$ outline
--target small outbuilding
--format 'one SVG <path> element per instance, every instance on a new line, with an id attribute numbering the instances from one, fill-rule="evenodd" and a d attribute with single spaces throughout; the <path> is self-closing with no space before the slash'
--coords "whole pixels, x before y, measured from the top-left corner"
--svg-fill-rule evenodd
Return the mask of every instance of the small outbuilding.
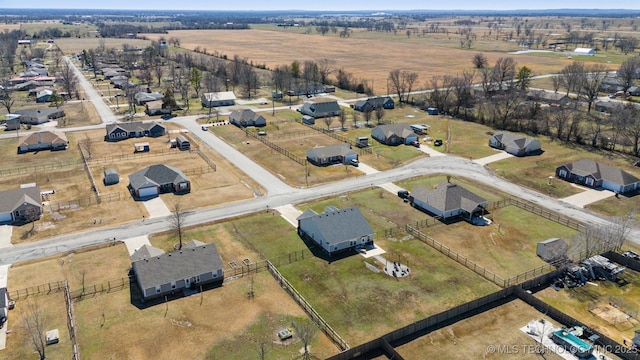
<path id="1" fill-rule="evenodd" d="M 578 47 L 580 48 L 576 48 L 573 52 L 574 55 L 591 56 L 595 56 L 595 50 L 591 48 L 582 48 Z"/>
<path id="2" fill-rule="evenodd" d="M 142 142 L 138 143 L 135 143 L 134 146 L 134 151 L 135 153 L 142 152 L 146 152 L 150 151 L 150 146 L 148 142 Z"/>
<path id="3" fill-rule="evenodd" d="M 303 115 L 302 118 L 302 120 L 303 124 L 310 125 L 315 125 L 315 118 L 311 116 L 307 115 Z"/>
<path id="4" fill-rule="evenodd" d="M 559 238 L 551 238 L 544 241 L 538 242 L 537 247 L 536 254 L 544 261 L 548 263 L 554 263 L 561 260 L 566 259 L 567 255 L 568 245 L 563 239 Z"/>
<path id="5" fill-rule="evenodd" d="M 119 178 L 119 173 L 114 169 L 105 169 L 104 172 L 104 177 L 103 181 L 105 186 L 111 185 L 119 183 L 120 177 Z"/>
<path id="6" fill-rule="evenodd" d="M 181 150 L 189 150 L 190 148 L 190 143 L 188 139 L 184 136 L 182 135 L 178 135 L 176 138 L 176 147 Z"/>

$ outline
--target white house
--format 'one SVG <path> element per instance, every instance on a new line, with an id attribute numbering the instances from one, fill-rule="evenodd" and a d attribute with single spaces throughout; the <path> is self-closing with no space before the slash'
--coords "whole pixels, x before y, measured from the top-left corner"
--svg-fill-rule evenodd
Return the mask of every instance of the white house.
<path id="1" fill-rule="evenodd" d="M 233 91 L 226 91 L 224 92 L 219 92 L 203 93 L 201 100 L 202 106 L 207 108 L 223 106 L 231 106 L 235 104 L 236 97 Z"/>
<path id="2" fill-rule="evenodd" d="M 573 52 L 574 55 L 590 56 L 594 56 L 595 54 L 595 50 L 591 48 L 582 48 L 578 47 L 580 48 L 576 48 Z"/>

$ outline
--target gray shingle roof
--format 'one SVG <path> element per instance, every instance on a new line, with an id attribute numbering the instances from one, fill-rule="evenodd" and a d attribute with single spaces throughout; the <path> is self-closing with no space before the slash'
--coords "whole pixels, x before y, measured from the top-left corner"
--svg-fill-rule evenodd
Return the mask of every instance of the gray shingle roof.
<path id="1" fill-rule="evenodd" d="M 159 186 L 170 183 L 174 185 L 189 180 L 182 171 L 172 166 L 161 164 L 156 164 L 143 169 L 128 176 L 130 184 L 133 189 L 138 189 L 154 185 Z"/>
<path id="2" fill-rule="evenodd" d="M 597 180 L 609 181 L 616 184 L 627 185 L 640 181 L 640 179 L 629 173 L 618 168 L 595 162 L 594 160 L 586 159 L 582 159 L 572 163 L 563 165 L 569 169 L 574 174 L 580 176 L 592 176 Z"/>
<path id="3" fill-rule="evenodd" d="M 140 248 L 136 249 L 130 257 L 130 261 L 133 262 L 140 260 L 148 259 L 153 257 L 157 257 L 165 253 L 163 250 L 152 246 L 147 244 L 143 244 Z"/>
<path id="4" fill-rule="evenodd" d="M 139 121 L 137 122 L 110 123 L 106 125 L 106 131 L 108 135 L 117 128 L 122 129 L 129 133 L 135 132 L 139 132 L 150 131 L 155 125 L 165 128 L 157 122 L 145 122 Z"/>
<path id="5" fill-rule="evenodd" d="M 530 144 L 536 140 L 531 138 L 520 135 L 508 132 L 498 132 L 492 136 L 496 139 L 506 147 L 515 147 L 519 149 L 524 149 Z"/>
<path id="6" fill-rule="evenodd" d="M 373 234 L 373 230 L 357 206 L 354 206 L 340 210 L 335 208 L 326 208 L 324 213 L 318 214 L 310 209 L 297 218 L 301 224 L 306 221 L 314 222 L 322 235 L 323 239 L 331 245 L 343 242 L 346 240 L 366 234 Z"/>
<path id="7" fill-rule="evenodd" d="M 414 134 L 414 132 L 408 124 L 388 124 L 386 125 L 380 125 L 376 127 L 381 130 L 385 136 L 385 138 L 388 138 L 394 135 L 394 134 L 402 138 L 406 138 L 409 136 Z"/>
<path id="8" fill-rule="evenodd" d="M 457 209 L 462 209 L 468 212 L 474 211 L 478 206 L 487 200 L 459 185 L 445 182 L 441 182 L 434 190 L 429 190 L 423 187 L 418 187 L 411 192 L 412 197 L 430 205 L 439 210 L 445 212 Z"/>
<path id="9" fill-rule="evenodd" d="M 198 275 L 223 269 L 223 265 L 222 260 L 214 244 L 210 243 L 204 245 L 180 250 L 133 262 L 133 266 L 140 284 L 143 289 L 170 283 L 174 281 L 190 278 Z"/>
<path id="10" fill-rule="evenodd" d="M 10 212 L 26 202 L 39 207 L 41 206 L 41 197 L 40 188 L 37 186 L 23 188 L 13 189 L 0 192 L 0 213 Z"/>
<path id="11" fill-rule="evenodd" d="M 308 158 L 314 158 L 318 159 L 325 158 L 340 156 L 344 157 L 350 155 L 357 155 L 357 153 L 352 149 L 350 145 L 345 143 L 333 145 L 328 146 L 318 147 L 307 150 L 306 154 Z"/>

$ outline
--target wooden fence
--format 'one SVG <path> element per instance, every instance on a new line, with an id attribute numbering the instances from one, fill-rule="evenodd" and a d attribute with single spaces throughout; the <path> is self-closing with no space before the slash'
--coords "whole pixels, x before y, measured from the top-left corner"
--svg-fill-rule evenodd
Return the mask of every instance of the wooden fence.
<path id="1" fill-rule="evenodd" d="M 72 301 L 68 285 L 68 282 L 65 281 L 65 286 L 64 291 L 66 308 L 67 322 L 68 329 L 71 341 L 73 345 L 73 360 L 80 360 L 79 354 L 79 350 L 76 338 L 75 324 L 73 312 Z"/>
<path id="2" fill-rule="evenodd" d="M 8 292 L 9 298 L 16 301 L 25 299 L 29 297 L 44 295 L 64 291 L 66 285 L 66 281 L 57 281 L 49 283 L 35 286 Z"/>
<path id="3" fill-rule="evenodd" d="M 276 268 L 276 267 L 267 260 L 267 269 L 284 290 L 296 301 L 310 317 L 313 322 L 328 336 L 341 351 L 349 349 L 349 346 L 338 334 L 315 310 L 289 282 L 281 274 Z"/>
<path id="4" fill-rule="evenodd" d="M 85 154 L 85 151 L 82 145 L 84 143 L 87 147 L 91 146 L 89 140 L 82 143 L 78 141 L 77 145 L 83 160 L 83 164 L 88 177 L 91 184 L 91 188 L 95 195 L 96 201 L 99 205 L 100 201 L 100 196 L 98 188 L 90 168 L 88 161 L 90 157 Z"/>
<path id="5" fill-rule="evenodd" d="M 92 157 L 89 161 L 90 165 L 109 164 L 129 160 L 134 160 L 142 158 L 162 156 L 169 154 L 178 154 L 182 152 L 176 148 L 168 148 L 157 151 L 142 152 L 123 154 L 114 154 L 109 156 L 105 156 L 98 158 Z"/>
<path id="6" fill-rule="evenodd" d="M 556 213 L 543 208 L 524 201 L 513 198 L 509 198 L 509 203 L 530 212 L 550 220 L 579 231 L 583 231 L 586 226 L 582 223 L 574 220 L 570 218 Z"/>
<path id="7" fill-rule="evenodd" d="M 282 154 L 301 165 L 306 166 L 307 159 L 292 153 L 286 149 L 270 141 L 264 137 L 249 131 L 245 127 L 245 134 L 256 139 L 260 141 L 274 150 Z"/>
<path id="8" fill-rule="evenodd" d="M 48 171 L 57 169 L 61 169 L 75 166 L 80 165 L 84 162 L 81 160 L 75 160 L 71 161 L 58 163 L 48 163 L 24 167 L 17 168 L 5 169 L 0 170 L 0 177 L 21 174 L 27 174 L 34 173 L 40 171 Z"/>

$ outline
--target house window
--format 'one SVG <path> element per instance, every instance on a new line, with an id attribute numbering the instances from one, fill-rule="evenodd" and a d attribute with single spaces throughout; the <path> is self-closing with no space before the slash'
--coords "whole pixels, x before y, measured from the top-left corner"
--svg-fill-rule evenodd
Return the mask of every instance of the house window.
<path id="1" fill-rule="evenodd" d="M 171 284 L 171 288 L 174 289 L 176 288 L 176 286 L 175 282 L 172 282 Z"/>
<path id="2" fill-rule="evenodd" d="M 200 277 L 198 274 L 196 277 L 196 282 L 200 282 Z"/>
<path id="3" fill-rule="evenodd" d="M 217 274 L 216 273 L 212 273 L 212 277 L 215 278 L 217 277 Z"/>
<path id="4" fill-rule="evenodd" d="M 159 294 L 161 290 L 159 287 L 156 287 L 156 293 Z"/>

